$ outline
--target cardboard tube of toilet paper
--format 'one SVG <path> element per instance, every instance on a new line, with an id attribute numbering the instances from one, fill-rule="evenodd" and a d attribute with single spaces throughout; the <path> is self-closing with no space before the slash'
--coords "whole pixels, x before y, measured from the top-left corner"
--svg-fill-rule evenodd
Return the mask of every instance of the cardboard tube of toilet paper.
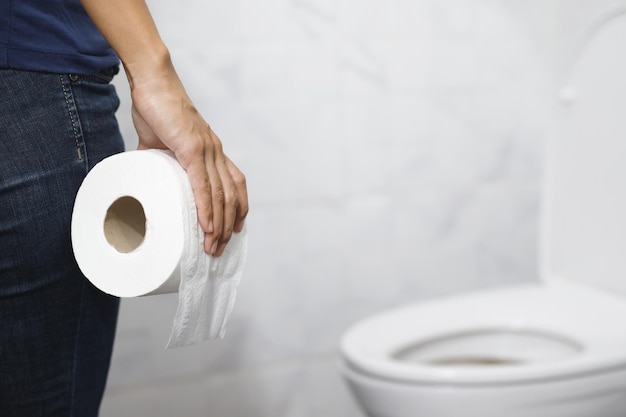
<path id="1" fill-rule="evenodd" d="M 218 258 L 205 254 L 202 244 L 204 235 L 198 223 L 195 202 L 186 173 L 170 151 L 142 150 L 114 155 L 97 164 L 86 177 L 77 194 L 72 217 L 72 244 L 76 260 L 82 272 L 97 288 L 109 294 L 121 297 L 131 297 L 178 292 L 179 302 L 168 346 L 173 347 L 195 344 L 208 339 L 222 337 L 234 304 L 236 289 L 242 274 L 247 250 L 247 231 L 234 234 L 224 254 Z"/>

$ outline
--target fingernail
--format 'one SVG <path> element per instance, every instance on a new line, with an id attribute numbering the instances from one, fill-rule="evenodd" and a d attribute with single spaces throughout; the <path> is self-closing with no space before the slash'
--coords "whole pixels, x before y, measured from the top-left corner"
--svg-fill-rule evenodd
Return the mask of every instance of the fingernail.
<path id="1" fill-rule="evenodd" d="M 213 244 L 211 248 L 211 249 L 210 253 L 214 255 L 217 253 L 218 241 L 216 240 Z"/>

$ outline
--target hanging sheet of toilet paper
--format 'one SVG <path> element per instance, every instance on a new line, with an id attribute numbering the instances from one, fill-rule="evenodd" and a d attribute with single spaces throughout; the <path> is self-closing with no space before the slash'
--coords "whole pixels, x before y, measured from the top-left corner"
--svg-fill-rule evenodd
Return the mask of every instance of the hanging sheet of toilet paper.
<path id="1" fill-rule="evenodd" d="M 178 292 L 178 304 L 167 348 L 196 344 L 209 339 L 222 338 L 235 301 L 236 290 L 242 274 L 247 250 L 247 236 L 245 228 L 241 233 L 234 233 L 222 256 L 214 257 L 206 254 L 203 249 L 204 234 L 198 223 L 193 193 L 186 173 L 170 151 L 142 150 L 122 153 L 107 158 L 95 166 L 86 177 L 77 193 L 72 220 L 72 241 L 75 257 L 81 270 L 94 285 L 105 293 L 120 297 L 131 297 Z"/>

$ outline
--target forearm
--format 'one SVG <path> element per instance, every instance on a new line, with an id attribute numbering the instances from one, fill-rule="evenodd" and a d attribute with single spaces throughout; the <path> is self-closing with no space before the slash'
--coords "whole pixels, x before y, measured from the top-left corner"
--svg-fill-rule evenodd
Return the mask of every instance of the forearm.
<path id="1" fill-rule="evenodd" d="M 207 253 L 221 255 L 233 232 L 241 232 L 248 209 L 245 177 L 223 152 L 221 141 L 193 105 L 174 69 L 169 52 L 161 38 L 147 6 L 144 0 L 81 0 L 85 10 L 122 61 L 131 87 L 132 117 L 137 132 L 140 149 L 154 148 L 171 149 L 187 173 L 193 190 L 200 224 L 205 233 L 204 247 Z"/>
<path id="2" fill-rule="evenodd" d="M 117 54 L 122 62 L 126 71 L 132 89 L 136 81 L 146 76 L 161 72 L 173 72 L 173 68 L 168 50 L 161 38 L 148 8 L 144 0 L 80 0 L 83 6 L 92 20 Z"/>

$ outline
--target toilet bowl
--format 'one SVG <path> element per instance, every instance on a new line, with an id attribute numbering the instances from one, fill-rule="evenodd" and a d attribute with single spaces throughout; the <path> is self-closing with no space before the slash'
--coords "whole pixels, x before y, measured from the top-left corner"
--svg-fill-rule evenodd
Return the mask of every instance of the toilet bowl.
<path id="1" fill-rule="evenodd" d="M 552 282 L 546 285 L 532 284 L 480 292 L 403 307 L 370 317 L 351 327 L 342 338 L 341 349 L 343 356 L 342 371 L 359 402 L 371 416 L 405 417 L 422 415 L 431 417 L 504 415 L 509 416 L 556 417 L 623 416 L 626 409 L 626 319 L 626 303 L 618 297 L 574 284 Z"/>
<path id="2" fill-rule="evenodd" d="M 603 18 L 584 39 L 562 95 L 563 104 L 557 129 L 548 150 L 541 225 L 540 282 L 487 290 L 419 303 L 379 313 L 354 324 L 344 334 L 340 343 L 340 368 L 357 401 L 368 416 L 375 417 L 479 417 L 624 417 L 626 413 L 626 76 L 626 10 L 618 10 Z"/>

